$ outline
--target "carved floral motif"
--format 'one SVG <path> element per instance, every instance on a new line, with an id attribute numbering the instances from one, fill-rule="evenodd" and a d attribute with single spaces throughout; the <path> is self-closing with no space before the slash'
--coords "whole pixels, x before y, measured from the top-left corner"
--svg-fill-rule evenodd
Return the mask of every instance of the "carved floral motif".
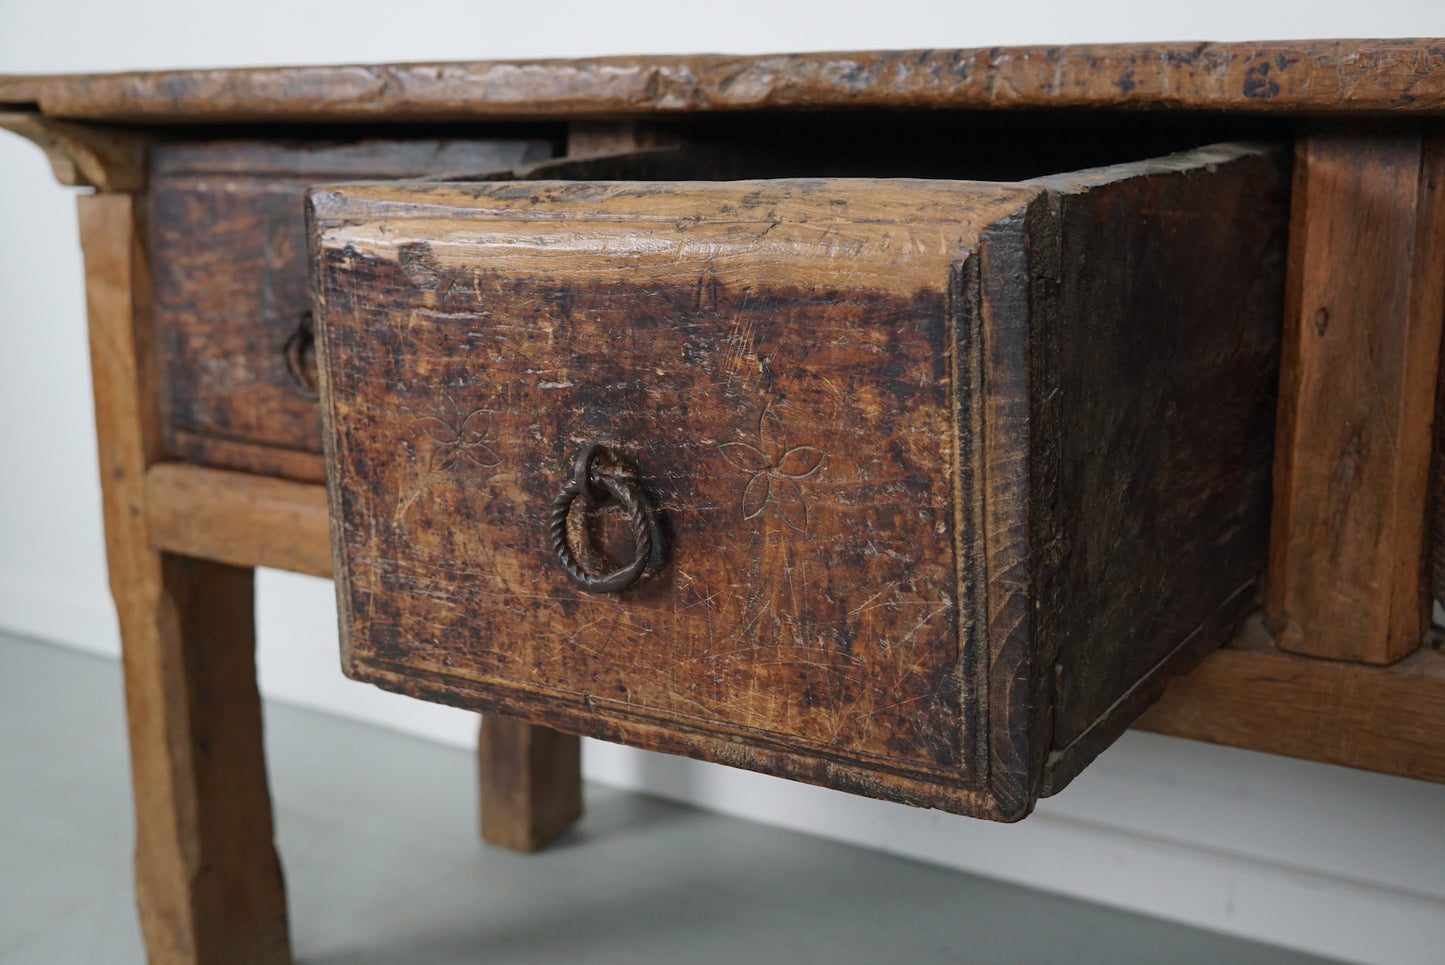
<path id="1" fill-rule="evenodd" d="M 759 416 L 756 445 L 741 440 L 718 445 L 720 453 L 733 467 L 751 476 L 743 491 L 740 508 L 744 519 L 757 518 L 770 506 L 785 523 L 801 532 L 807 530 L 809 510 L 802 490 L 797 481 L 817 473 L 827 458 L 823 450 L 807 445 L 789 447 L 782 419 L 769 404 Z"/>
<path id="2" fill-rule="evenodd" d="M 464 413 L 455 400 L 446 397 L 446 406 L 433 415 L 417 417 L 416 423 L 423 433 L 435 443 L 429 462 L 429 469 L 434 472 L 446 472 L 462 461 L 481 468 L 493 468 L 501 463 L 500 456 L 487 444 L 491 426 L 491 414 L 480 407 Z"/>

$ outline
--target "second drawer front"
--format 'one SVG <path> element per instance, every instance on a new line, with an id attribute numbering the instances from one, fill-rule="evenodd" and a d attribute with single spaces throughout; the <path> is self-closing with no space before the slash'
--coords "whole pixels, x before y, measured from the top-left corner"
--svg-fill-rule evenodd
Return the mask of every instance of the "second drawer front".
<path id="1" fill-rule="evenodd" d="M 166 443 L 170 456 L 208 465 L 316 481 L 324 479 L 306 261 L 305 192 L 312 183 L 339 178 L 388 178 L 495 170 L 551 154 L 546 140 L 471 140 L 366 141 L 348 144 L 295 146 L 282 142 L 219 142 L 162 146 L 152 150 L 148 236 L 153 271 L 153 302 Z"/>

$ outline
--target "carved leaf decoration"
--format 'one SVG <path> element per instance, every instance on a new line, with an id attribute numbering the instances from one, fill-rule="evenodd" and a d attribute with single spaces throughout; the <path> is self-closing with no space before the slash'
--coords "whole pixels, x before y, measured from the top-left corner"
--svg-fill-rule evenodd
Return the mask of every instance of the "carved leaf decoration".
<path id="1" fill-rule="evenodd" d="M 720 451 L 726 460 L 737 469 L 747 472 L 756 473 L 763 472 L 769 468 L 769 464 L 763 452 L 751 445 L 740 442 L 730 442 L 719 446 Z"/>
<path id="2" fill-rule="evenodd" d="M 784 453 L 777 464 L 776 472 L 782 476 L 792 479 L 802 478 L 815 472 L 821 465 L 825 455 L 822 450 L 811 446 L 798 446 Z"/>
<path id="3" fill-rule="evenodd" d="M 478 442 L 465 446 L 463 450 L 471 461 L 484 468 L 491 468 L 500 464 L 501 460 L 499 455 L 490 447 Z"/>
<path id="4" fill-rule="evenodd" d="M 461 425 L 460 431 L 457 435 L 459 441 L 464 445 L 478 445 L 486 440 L 490 427 L 490 414 L 484 410 L 478 409 L 468 415 Z"/>
<path id="5" fill-rule="evenodd" d="M 772 478 L 770 494 L 780 516 L 791 527 L 800 531 L 807 531 L 807 509 L 801 489 L 794 480 L 785 476 L 776 476 Z"/>
<path id="6" fill-rule="evenodd" d="M 429 469 L 434 472 L 440 472 L 448 470 L 457 462 L 458 450 L 455 445 L 439 445 L 433 451 L 429 461 Z"/>
<path id="7" fill-rule="evenodd" d="M 742 504 L 743 515 L 745 519 L 752 519 L 761 514 L 768 501 L 770 490 L 770 478 L 767 472 L 757 472 L 749 481 L 743 493 Z"/>
<path id="8" fill-rule="evenodd" d="M 456 430 L 450 425 L 438 418 L 428 416 L 417 419 L 416 423 L 427 437 L 445 446 L 453 445 L 459 440 Z"/>

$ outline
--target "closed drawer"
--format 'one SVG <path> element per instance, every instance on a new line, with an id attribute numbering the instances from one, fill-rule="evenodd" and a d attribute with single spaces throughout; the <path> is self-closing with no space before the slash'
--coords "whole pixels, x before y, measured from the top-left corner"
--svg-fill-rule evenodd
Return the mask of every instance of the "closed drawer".
<path id="1" fill-rule="evenodd" d="M 312 192 L 313 268 L 345 668 L 351 676 L 429 699 L 514 714 L 582 733 L 950 811 L 1011 820 L 1066 782 L 1125 728 L 1172 674 L 1221 642 L 1251 607 L 1265 554 L 1287 191 L 1280 155 L 1251 145 L 1220 145 L 1168 158 L 1015 183 L 883 179 L 352 185 Z M 641 579 L 622 592 L 590 593 L 578 580 L 624 567 L 636 555 Z M 579 478 L 578 455 L 598 444 L 609 452 Z"/>
<path id="2" fill-rule="evenodd" d="M 511 138 L 300 143 L 281 141 L 223 141 L 162 145 L 150 153 L 148 233 L 164 439 L 168 453 L 175 458 L 221 467 L 319 481 L 324 477 L 307 272 L 304 197 L 307 186 L 340 178 L 396 178 L 494 170 L 549 156 L 552 148 L 546 140 Z"/>

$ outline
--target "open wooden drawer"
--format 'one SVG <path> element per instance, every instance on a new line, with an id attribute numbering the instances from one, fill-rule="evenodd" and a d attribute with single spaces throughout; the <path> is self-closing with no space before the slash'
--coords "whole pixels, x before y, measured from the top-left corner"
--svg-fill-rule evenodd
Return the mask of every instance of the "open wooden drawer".
<path id="1" fill-rule="evenodd" d="M 1148 705 L 1168 677 L 1227 639 L 1254 602 L 1266 549 L 1288 185 L 1282 152 L 1225 143 L 1149 161 L 1014 182 L 883 179 L 806 179 L 353 184 L 311 192 L 312 273 L 344 663 L 348 675 L 428 699 L 516 715 L 566 730 L 960 813 L 1012 821 L 1068 782 Z M 620 592 L 582 584 L 621 569 Z"/>

